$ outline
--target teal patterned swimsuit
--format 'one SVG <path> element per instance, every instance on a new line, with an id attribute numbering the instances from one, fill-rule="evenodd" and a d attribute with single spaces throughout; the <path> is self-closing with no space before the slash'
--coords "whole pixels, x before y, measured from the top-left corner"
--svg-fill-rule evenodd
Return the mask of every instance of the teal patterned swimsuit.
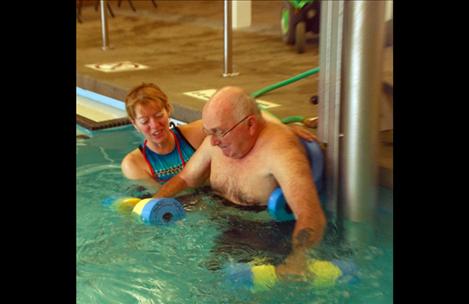
<path id="1" fill-rule="evenodd" d="M 169 130 L 175 139 L 175 146 L 172 152 L 165 154 L 159 154 L 153 151 L 146 146 L 146 139 L 143 145 L 140 145 L 139 148 L 151 170 L 153 176 L 158 183 L 163 184 L 182 170 L 186 163 L 194 153 L 195 149 L 182 134 L 178 127 L 175 126 Z"/>

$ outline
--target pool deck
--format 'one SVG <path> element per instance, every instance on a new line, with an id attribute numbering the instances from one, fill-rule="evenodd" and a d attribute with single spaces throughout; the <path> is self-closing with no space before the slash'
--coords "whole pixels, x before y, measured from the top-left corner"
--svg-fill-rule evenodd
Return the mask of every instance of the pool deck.
<path id="1" fill-rule="evenodd" d="M 252 23 L 251 27 L 233 31 L 233 68 L 240 75 L 233 77 L 223 77 L 223 1 L 165 1 L 157 0 L 158 8 L 153 7 L 151 1 L 133 1 L 136 12 L 131 9 L 127 1 L 122 1 L 121 7 L 117 7 L 117 2 L 110 2 L 115 18 L 109 18 L 109 39 L 111 48 L 103 52 L 102 45 L 100 16 L 93 5 L 83 6 L 81 14 L 82 23 L 77 23 L 77 86 L 81 88 L 120 100 L 124 99 L 127 92 L 133 87 L 144 82 L 152 82 L 160 86 L 167 95 L 174 108 L 173 118 L 189 122 L 200 118 L 204 101 L 184 94 L 186 92 L 214 89 L 229 85 L 241 86 L 251 93 L 267 86 L 290 78 L 296 75 L 319 66 L 319 47 L 314 38 L 310 39 L 303 54 L 297 54 L 293 47 L 285 44 L 282 40 L 279 24 L 282 1 L 252 1 Z M 318 117 L 317 106 L 310 101 L 311 97 L 317 95 L 319 78 L 316 74 L 265 94 L 258 98 L 264 101 L 279 105 L 268 110 L 280 118 L 294 115 Z M 381 132 L 380 159 L 380 184 L 392 189 L 392 129 L 383 128 Z M 123 62 L 128 61 L 149 67 L 133 71 L 105 72 L 86 67 L 86 65 Z M 384 86 L 392 98 L 392 48 L 387 48 L 385 54 Z"/>

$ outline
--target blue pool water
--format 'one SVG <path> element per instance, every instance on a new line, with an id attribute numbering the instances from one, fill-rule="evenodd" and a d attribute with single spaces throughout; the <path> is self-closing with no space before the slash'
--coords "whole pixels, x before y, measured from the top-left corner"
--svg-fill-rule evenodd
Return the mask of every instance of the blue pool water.
<path id="1" fill-rule="evenodd" d="M 235 288 L 227 281 L 223 266 L 231 262 L 256 260 L 279 261 L 285 257 L 281 244 L 270 243 L 267 247 L 258 246 L 253 242 L 240 242 L 237 237 L 243 234 L 265 240 L 272 234 L 271 223 L 266 211 L 259 212 L 245 211 L 223 205 L 220 199 L 206 192 L 190 196 L 191 203 L 185 219 L 170 226 L 158 227 L 146 225 L 131 215 L 119 213 L 101 203 L 104 198 L 114 194 L 135 191 L 136 187 L 122 176 L 120 169 L 120 160 L 141 142 L 142 138 L 131 126 L 93 132 L 89 132 L 77 126 L 77 134 L 88 135 L 88 139 L 77 137 L 76 148 L 77 164 L 77 232 L 76 237 L 77 303 L 177 303 L 270 303 L 393 303 L 392 191 L 380 189 L 379 206 L 374 224 L 364 225 L 345 223 L 345 229 L 351 234 L 354 230 L 367 237 L 345 237 L 335 225 L 330 223 L 322 244 L 311 253 L 312 257 L 329 260 L 334 258 L 351 260 L 358 266 L 357 283 L 339 283 L 327 289 L 318 289 L 304 282 L 281 282 L 268 291 L 254 293 L 246 288 Z"/>

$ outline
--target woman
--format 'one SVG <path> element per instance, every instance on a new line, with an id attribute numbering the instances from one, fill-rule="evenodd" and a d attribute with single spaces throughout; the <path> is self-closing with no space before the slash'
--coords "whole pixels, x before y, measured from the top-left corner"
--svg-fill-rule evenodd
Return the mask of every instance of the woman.
<path id="1" fill-rule="evenodd" d="M 128 179 L 140 181 L 156 190 L 173 176 L 180 172 L 195 151 L 201 144 L 205 137 L 202 121 L 198 120 L 184 125 L 170 127 L 169 118 L 172 112 L 172 108 L 165 93 L 157 85 L 143 83 L 130 91 L 125 100 L 127 114 L 135 129 L 145 137 L 144 143 L 126 155 L 122 162 L 121 166 L 123 173 Z M 298 136 L 308 140 L 315 139 L 310 132 L 303 128 L 291 127 Z M 263 116 L 267 119 L 276 121 L 264 111 Z"/>

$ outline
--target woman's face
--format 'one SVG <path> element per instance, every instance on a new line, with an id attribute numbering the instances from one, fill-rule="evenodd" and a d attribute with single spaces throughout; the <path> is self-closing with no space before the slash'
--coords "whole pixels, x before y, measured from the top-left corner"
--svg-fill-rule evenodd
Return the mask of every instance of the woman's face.
<path id="1" fill-rule="evenodd" d="M 169 116 L 170 114 L 166 109 L 156 102 L 144 104 L 138 104 L 135 108 L 136 117 L 133 123 L 136 129 L 140 131 L 148 141 L 156 144 L 160 144 L 164 143 L 168 140 L 170 135 L 169 128 Z"/>

